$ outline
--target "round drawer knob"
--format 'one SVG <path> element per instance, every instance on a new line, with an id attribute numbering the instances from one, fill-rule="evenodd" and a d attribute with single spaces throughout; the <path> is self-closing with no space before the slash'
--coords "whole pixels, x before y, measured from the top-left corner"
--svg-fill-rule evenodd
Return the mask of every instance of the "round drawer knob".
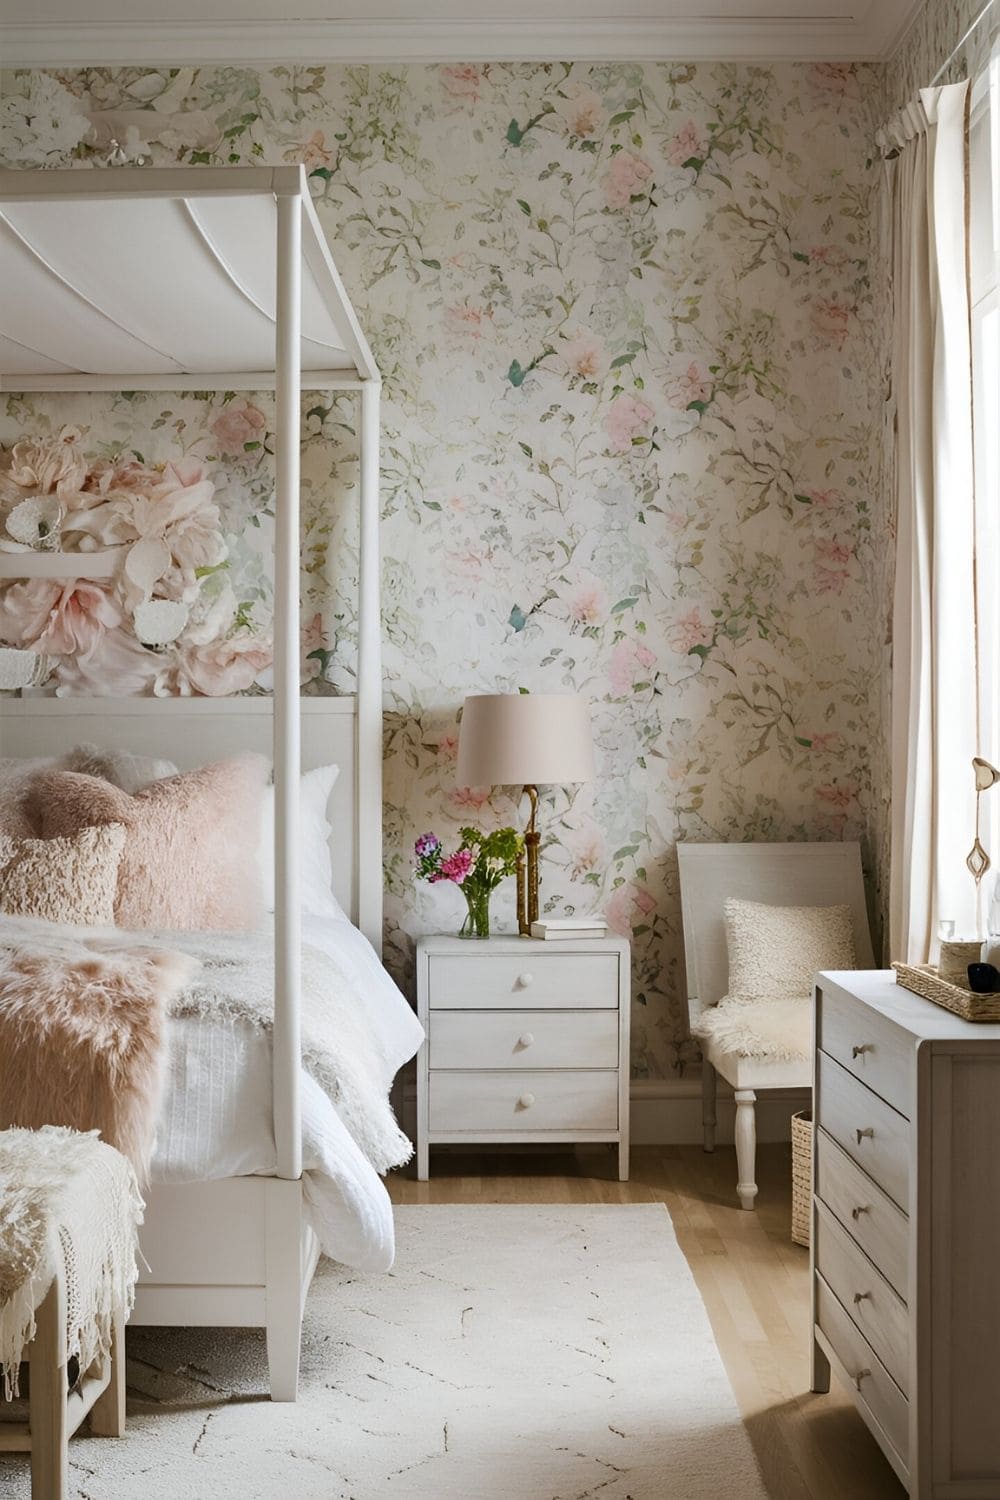
<path id="1" fill-rule="evenodd" d="M 528 988 L 533 982 L 534 975 L 530 972 L 523 972 L 518 977 L 518 985 L 522 988 Z"/>
<path id="2" fill-rule="evenodd" d="M 526 1048 L 531 1046 L 534 1041 L 534 1035 L 529 1031 L 521 1034 L 518 1040 L 519 1046 Z"/>
<path id="3" fill-rule="evenodd" d="M 524 1109 L 530 1108 L 535 1102 L 535 1098 L 534 1094 L 528 1092 L 521 1095 L 518 1100 L 518 1107 Z"/>

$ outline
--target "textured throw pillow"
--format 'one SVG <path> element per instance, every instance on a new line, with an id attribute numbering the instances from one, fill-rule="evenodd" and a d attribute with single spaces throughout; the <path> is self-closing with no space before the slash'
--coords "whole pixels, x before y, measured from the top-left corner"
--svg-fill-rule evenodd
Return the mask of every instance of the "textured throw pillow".
<path id="1" fill-rule="evenodd" d="M 809 997 L 816 971 L 825 969 L 842 970 L 856 967 L 851 909 L 845 904 L 827 907 L 779 907 L 730 898 L 724 902 L 729 965 L 729 1000 Z"/>
<path id="2" fill-rule="evenodd" d="M 71 772 L 44 772 L 33 778 L 25 798 L 29 817 L 38 823 L 44 838 L 64 836 L 91 826 L 120 822 L 127 831 L 119 872 L 115 919 L 118 926 L 136 929 L 161 928 L 180 930 L 251 930 L 260 924 L 262 910 L 260 873 L 257 859 L 262 802 L 267 764 L 263 757 L 248 754 L 157 781 L 132 796 L 97 778 Z"/>
<path id="3" fill-rule="evenodd" d="M 70 836 L 47 839 L 15 839 L 0 833 L 0 912 L 8 915 L 40 918 L 59 924 L 83 926 L 111 926 L 114 922 L 120 864 L 127 832 L 121 824 L 113 823 L 100 827 L 86 828 Z"/>
<path id="4" fill-rule="evenodd" d="M 329 840 L 332 830 L 328 815 L 329 801 L 339 773 L 338 765 L 330 764 L 304 773 L 300 779 L 300 860 L 301 906 L 304 913 L 335 919 L 345 916 L 332 891 L 333 873 Z M 265 791 L 263 806 L 261 857 L 265 907 L 269 912 L 275 909 L 274 842 L 275 793 L 273 784 L 269 784 Z"/>

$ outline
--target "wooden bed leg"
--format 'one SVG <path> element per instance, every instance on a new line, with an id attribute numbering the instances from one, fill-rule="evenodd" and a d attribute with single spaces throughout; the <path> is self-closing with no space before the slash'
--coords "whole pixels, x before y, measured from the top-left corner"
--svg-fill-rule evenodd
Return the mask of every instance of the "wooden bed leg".
<path id="1" fill-rule="evenodd" d="M 110 1356 L 110 1380 L 107 1388 L 95 1401 L 90 1414 L 90 1430 L 92 1435 L 106 1437 L 122 1437 L 125 1430 L 125 1358 L 124 1321 L 120 1313 L 114 1323 Z"/>
<path id="2" fill-rule="evenodd" d="M 302 1309 L 304 1290 L 302 1283 L 302 1181 L 275 1179 L 268 1183 L 266 1206 L 266 1239 L 265 1262 L 266 1288 L 266 1338 L 271 1400 L 278 1402 L 293 1402 L 297 1399 Z"/>
<path id="3" fill-rule="evenodd" d="M 29 1407 L 31 1488 L 32 1500 L 66 1500 L 68 1472 L 67 1379 L 65 1354 L 66 1326 L 65 1288 L 58 1274 L 37 1312 L 36 1331 L 30 1350 L 30 1390 Z"/>

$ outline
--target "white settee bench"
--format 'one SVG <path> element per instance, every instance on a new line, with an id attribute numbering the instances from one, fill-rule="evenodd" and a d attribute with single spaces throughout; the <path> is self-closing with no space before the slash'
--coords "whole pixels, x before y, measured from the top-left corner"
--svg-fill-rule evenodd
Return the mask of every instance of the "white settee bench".
<path id="1" fill-rule="evenodd" d="M 20 1365 L 29 1364 L 28 1422 L 0 1422 L 0 1456 L 30 1452 L 32 1500 L 63 1500 L 67 1493 L 68 1439 L 89 1414 L 92 1434 L 122 1436 L 125 1421 L 123 1328 L 132 1304 L 136 1274 L 137 1233 L 144 1208 L 132 1167 L 121 1154 L 97 1137 L 60 1127 L 0 1130 L 0 1378 L 7 1401 L 18 1394 Z M 71 1361 L 79 1371 L 71 1384 Z"/>

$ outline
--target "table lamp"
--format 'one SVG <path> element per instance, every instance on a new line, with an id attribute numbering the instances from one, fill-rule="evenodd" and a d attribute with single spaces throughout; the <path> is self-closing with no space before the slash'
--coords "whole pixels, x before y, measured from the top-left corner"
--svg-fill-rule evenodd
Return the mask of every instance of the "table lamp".
<path id="1" fill-rule="evenodd" d="M 537 826 L 538 785 L 543 784 L 564 785 L 588 781 L 595 775 L 588 704 L 578 695 L 514 693 L 474 695 L 465 697 L 460 733 L 456 775 L 459 786 L 521 786 L 530 799 L 530 813 L 523 854 L 517 868 L 517 901 L 519 933 L 527 936 L 539 915 L 538 886 L 538 860 L 540 836 Z"/>

